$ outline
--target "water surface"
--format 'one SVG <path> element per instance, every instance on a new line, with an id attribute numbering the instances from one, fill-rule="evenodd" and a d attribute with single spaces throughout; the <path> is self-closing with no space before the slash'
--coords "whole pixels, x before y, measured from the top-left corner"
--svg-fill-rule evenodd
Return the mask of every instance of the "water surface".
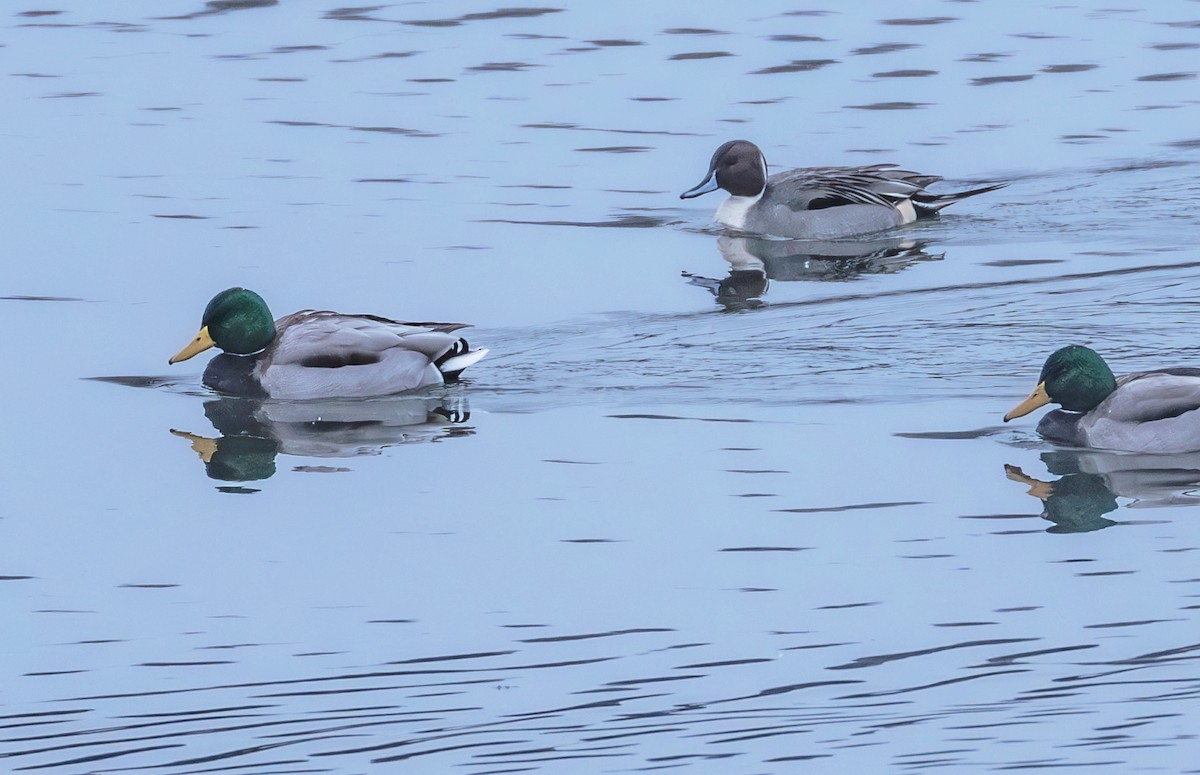
<path id="1" fill-rule="evenodd" d="M 383 5 L 163 2 L 11 7 L 0 41 L 8 89 L 1 196 L 10 256 L 0 290 L 6 364 L 0 576 L 7 645 L 0 703 L 0 769 L 17 772 L 366 772 L 411 759 L 424 771 L 964 771 L 1058 768 L 1187 771 L 1197 759 L 1198 456 L 1146 457 L 1057 449 L 1001 415 L 1030 391 L 1046 353 L 1072 341 L 1096 346 L 1119 371 L 1195 363 L 1193 315 L 1200 286 L 1196 3 L 1178 1 L 1124 9 L 929 1 L 903 7 L 758 4 L 740 18 L 724 6 L 682 3 L 506 8 L 472 2 Z M 164 363 L 194 331 L 207 298 L 231 284 L 260 290 L 278 315 L 306 306 L 476 324 L 470 337 L 493 351 L 461 384 L 420 396 L 308 406 L 218 399 L 199 385 L 200 366 Z M 938 220 L 862 240 L 817 246 L 727 238 L 709 226 L 717 195 L 680 203 L 718 144 L 738 136 L 757 141 L 774 167 L 889 162 L 947 177 L 946 188 L 1007 180 L 1009 188 L 957 204 Z"/>

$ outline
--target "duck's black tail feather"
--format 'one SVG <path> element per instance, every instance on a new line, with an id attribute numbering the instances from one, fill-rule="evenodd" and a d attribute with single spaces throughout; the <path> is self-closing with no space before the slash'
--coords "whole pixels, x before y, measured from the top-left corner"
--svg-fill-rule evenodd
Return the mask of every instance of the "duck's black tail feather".
<path id="1" fill-rule="evenodd" d="M 922 217 L 934 215 L 944 208 L 955 203 L 967 198 L 997 190 L 1006 187 L 1008 183 L 999 183 L 959 192 L 944 194 L 937 194 L 926 191 L 922 191 L 914 195 L 911 199 L 916 209 L 918 216 Z"/>

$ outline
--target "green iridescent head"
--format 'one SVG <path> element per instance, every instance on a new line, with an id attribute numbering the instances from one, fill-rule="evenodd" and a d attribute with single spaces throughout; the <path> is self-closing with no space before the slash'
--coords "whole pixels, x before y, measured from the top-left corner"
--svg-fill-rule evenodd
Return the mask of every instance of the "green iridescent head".
<path id="1" fill-rule="evenodd" d="M 1095 408 L 1116 389 L 1116 381 L 1112 371 L 1100 355 L 1085 346 L 1072 345 L 1060 349 L 1051 354 L 1043 366 L 1038 385 L 1027 399 L 1004 416 L 1005 422 L 1029 413 L 1048 403 L 1058 403 L 1066 410 L 1076 412 L 1087 412 Z"/>
<path id="2" fill-rule="evenodd" d="M 186 360 L 214 346 L 232 354 L 245 355 L 259 352 L 270 344 L 276 333 L 273 318 L 265 302 L 258 294 L 244 288 L 230 288 L 216 295 L 205 308 L 200 332 L 190 344 L 169 360 L 171 364 Z"/>

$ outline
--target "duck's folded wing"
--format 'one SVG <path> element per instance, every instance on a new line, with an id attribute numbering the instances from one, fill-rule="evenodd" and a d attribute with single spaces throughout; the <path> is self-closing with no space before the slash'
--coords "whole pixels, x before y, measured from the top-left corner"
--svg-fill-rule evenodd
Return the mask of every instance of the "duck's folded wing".
<path id="1" fill-rule="evenodd" d="M 1117 379 L 1117 389 L 1096 409 L 1111 421 L 1132 423 L 1147 423 L 1178 417 L 1200 409 L 1200 369 L 1181 368 L 1131 374 Z"/>
<path id="2" fill-rule="evenodd" d="M 278 338 L 271 354 L 270 366 L 293 365 L 317 368 L 334 368 L 351 365 L 365 365 L 380 362 L 389 351 L 397 349 L 418 353 L 432 362 L 452 348 L 460 337 L 426 327 L 407 324 L 372 316 L 346 315 L 328 312 L 303 311 L 277 320 Z"/>
<path id="3" fill-rule="evenodd" d="M 827 167 L 790 170 L 771 176 L 769 182 L 772 199 L 787 204 L 795 210 L 813 210 L 851 204 L 867 204 L 891 207 L 922 192 L 926 186 L 940 179 L 935 176 L 921 175 L 896 168 L 892 165 L 875 165 L 866 167 Z"/>

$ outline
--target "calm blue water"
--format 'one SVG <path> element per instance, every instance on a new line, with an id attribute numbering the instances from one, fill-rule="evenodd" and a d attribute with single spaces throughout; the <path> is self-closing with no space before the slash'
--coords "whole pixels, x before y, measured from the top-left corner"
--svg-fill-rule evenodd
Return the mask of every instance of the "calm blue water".
<path id="1" fill-rule="evenodd" d="M 5 93 L 0 196 L 7 257 L 0 284 L 6 400 L 1 404 L 0 569 L 0 771 L 310 773 L 419 772 L 895 772 L 1024 770 L 1198 772 L 1200 456 L 1146 457 L 1056 449 L 1001 415 L 1030 391 L 1046 353 L 1072 341 L 1096 346 L 1119 371 L 1196 363 L 1194 315 L 1200 282 L 1199 4 L 1181 0 L 1108 10 L 1036 2 L 819 5 L 620 2 L 506 9 L 476 2 L 381 5 L 144 2 L 10 6 L 0 36 Z M 201 360 L 169 368 L 165 360 L 193 335 L 206 299 L 231 284 L 256 288 L 279 314 L 306 307 L 475 323 L 470 338 L 493 351 L 460 385 L 426 395 L 310 406 L 221 400 L 200 387 Z M 760 143 L 773 167 L 890 162 L 946 176 L 948 188 L 1007 179 L 1010 188 L 955 205 L 939 220 L 847 245 L 815 247 L 727 240 L 709 226 L 717 195 L 680 203 L 719 143 L 740 136 Z"/>

